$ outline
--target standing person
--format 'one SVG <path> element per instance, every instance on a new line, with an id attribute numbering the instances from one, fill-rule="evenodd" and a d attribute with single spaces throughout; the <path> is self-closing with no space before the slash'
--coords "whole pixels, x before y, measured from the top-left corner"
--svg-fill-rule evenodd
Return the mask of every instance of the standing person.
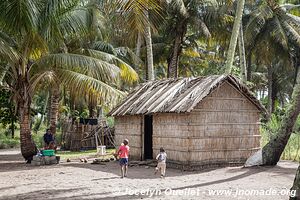
<path id="1" fill-rule="evenodd" d="M 158 164 L 155 170 L 155 175 L 160 169 L 161 177 L 162 178 L 166 177 L 165 176 L 166 168 L 166 163 L 167 155 L 163 147 L 161 147 L 160 150 L 159 154 L 156 157 L 157 162 L 158 160 Z"/>
<path id="2" fill-rule="evenodd" d="M 126 177 L 127 177 L 128 165 L 129 145 L 128 147 L 129 142 L 128 139 L 125 139 L 123 142 L 124 145 L 121 145 L 119 148 L 119 149 L 117 153 L 118 154 L 120 158 L 119 162 L 121 167 L 121 178 Z"/>
<path id="3" fill-rule="evenodd" d="M 51 129 L 47 129 L 46 132 L 43 137 L 45 143 L 45 147 L 48 148 L 50 143 L 54 143 L 54 139 L 53 135 L 50 130 Z"/>

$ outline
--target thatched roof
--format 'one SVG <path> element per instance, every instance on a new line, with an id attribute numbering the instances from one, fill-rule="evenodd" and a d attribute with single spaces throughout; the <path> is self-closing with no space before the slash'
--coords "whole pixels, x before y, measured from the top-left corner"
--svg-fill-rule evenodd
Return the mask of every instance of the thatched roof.
<path id="1" fill-rule="evenodd" d="M 152 81 L 144 83 L 135 88 L 127 97 L 124 101 L 112 110 L 108 115 L 114 116 L 133 115 L 157 113 L 168 113 L 172 112 L 177 113 L 191 112 L 195 106 L 213 91 L 226 81 L 247 97 L 260 111 L 266 112 L 266 111 L 259 101 L 240 80 L 230 75 L 211 75 L 213 76 L 190 78 L 164 79 L 165 80 Z"/>

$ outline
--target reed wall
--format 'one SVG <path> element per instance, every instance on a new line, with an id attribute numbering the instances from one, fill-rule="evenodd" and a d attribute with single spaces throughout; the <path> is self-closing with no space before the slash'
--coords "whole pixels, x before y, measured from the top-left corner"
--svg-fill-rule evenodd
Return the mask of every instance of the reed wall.
<path id="1" fill-rule="evenodd" d="M 155 114 L 153 117 L 153 152 L 155 156 L 161 146 L 165 148 L 168 154 L 168 160 L 172 162 L 177 162 L 189 165 L 207 165 L 233 163 L 242 163 L 253 153 L 259 149 L 260 145 L 259 122 L 259 110 L 245 97 L 238 91 L 226 82 L 213 92 L 195 107 L 191 113 L 180 114 L 168 113 Z"/>
<path id="2" fill-rule="evenodd" d="M 243 163 L 249 156 L 260 148 L 259 119 L 260 112 L 251 102 L 238 91 L 226 82 L 203 100 L 203 101 L 199 103 L 189 116 L 189 135 L 190 139 L 189 154 L 191 163 L 200 162 L 204 164 L 217 163 L 223 162 L 228 163 Z"/>
<path id="3" fill-rule="evenodd" d="M 153 116 L 153 155 L 156 155 L 159 151 L 159 147 L 164 147 L 167 152 L 168 160 L 178 161 L 183 162 L 187 162 L 189 153 L 188 149 L 190 141 L 188 137 L 189 132 L 188 131 L 188 126 L 189 114 L 173 114 L 164 113 L 158 114 Z"/>
<path id="4" fill-rule="evenodd" d="M 115 138 L 116 144 L 117 146 L 121 144 L 125 138 L 129 140 L 130 152 L 130 159 L 133 159 L 140 160 L 142 155 L 142 130 L 143 116 L 137 115 L 133 116 L 119 116 L 115 118 Z"/>

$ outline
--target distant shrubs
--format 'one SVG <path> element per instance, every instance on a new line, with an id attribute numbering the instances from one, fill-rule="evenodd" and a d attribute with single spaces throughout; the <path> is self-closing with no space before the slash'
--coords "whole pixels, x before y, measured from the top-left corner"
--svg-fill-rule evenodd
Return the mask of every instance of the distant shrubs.
<path id="1" fill-rule="evenodd" d="M 19 137 L 12 138 L 9 136 L 4 135 L 6 134 L 0 133 L 0 149 L 14 148 L 18 148 L 20 145 L 20 141 Z"/>

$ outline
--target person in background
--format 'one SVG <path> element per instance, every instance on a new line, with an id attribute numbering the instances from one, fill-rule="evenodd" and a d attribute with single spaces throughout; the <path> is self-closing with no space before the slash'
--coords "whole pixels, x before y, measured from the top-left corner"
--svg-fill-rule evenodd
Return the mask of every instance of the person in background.
<path id="1" fill-rule="evenodd" d="M 54 137 L 50 130 L 51 129 L 47 129 L 45 135 L 44 133 L 44 138 L 43 136 L 45 144 L 45 148 L 49 148 L 50 143 L 51 144 L 54 144 Z"/>
<path id="2" fill-rule="evenodd" d="M 160 150 L 159 154 L 156 157 L 157 162 L 158 160 L 158 164 L 155 170 L 155 175 L 160 169 L 161 177 L 162 178 L 166 177 L 165 176 L 166 168 L 166 163 L 167 155 L 163 147 L 161 147 Z"/>
<path id="3" fill-rule="evenodd" d="M 120 159 L 119 161 L 121 168 L 121 178 L 126 177 L 127 177 L 128 165 L 129 148 L 128 144 L 129 144 L 128 138 L 127 140 L 126 138 L 123 142 L 124 145 L 122 145 L 120 146 L 118 151 L 117 154 L 118 154 Z"/>

